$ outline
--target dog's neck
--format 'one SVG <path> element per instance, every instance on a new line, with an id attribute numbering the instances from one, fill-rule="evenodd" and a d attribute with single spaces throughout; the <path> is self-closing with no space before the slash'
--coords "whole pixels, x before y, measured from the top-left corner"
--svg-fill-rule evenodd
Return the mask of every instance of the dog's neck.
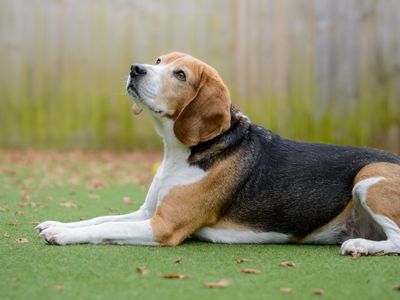
<path id="1" fill-rule="evenodd" d="M 209 156 L 217 156 L 241 141 L 246 134 L 250 122 L 248 118 L 241 113 L 238 109 L 231 105 L 231 128 L 220 135 L 209 141 L 203 142 L 193 147 L 189 147 L 180 142 L 175 135 L 173 128 L 174 124 L 173 120 L 166 117 L 159 118 L 153 115 L 153 119 L 156 131 L 163 139 L 164 149 L 164 161 L 169 162 L 188 162 L 191 164 L 195 164 L 208 159 Z"/>
<path id="2" fill-rule="evenodd" d="M 164 150 L 164 161 L 175 161 L 178 157 L 182 161 L 186 162 L 191 153 L 190 148 L 179 141 L 175 135 L 173 128 L 174 124 L 172 120 L 166 117 L 161 118 L 153 117 L 156 132 L 163 138 Z"/>

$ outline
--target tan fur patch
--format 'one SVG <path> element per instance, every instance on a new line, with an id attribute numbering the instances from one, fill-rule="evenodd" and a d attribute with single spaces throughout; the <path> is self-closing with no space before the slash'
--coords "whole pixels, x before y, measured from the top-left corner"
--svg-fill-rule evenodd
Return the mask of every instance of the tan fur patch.
<path id="1" fill-rule="evenodd" d="M 213 138 L 230 127 L 230 108 L 231 102 L 229 92 L 222 79 L 214 68 L 201 61 L 186 54 L 174 52 L 161 57 L 161 63 L 165 68 L 161 77 L 161 90 L 155 101 L 167 107 L 167 115 L 174 120 L 174 132 L 177 138 L 184 144 L 188 146 L 193 146 L 199 143 Z M 174 75 L 177 70 L 182 71 L 186 74 L 186 80 L 177 80 Z"/>
<path id="2" fill-rule="evenodd" d="M 256 232 L 259 230 L 255 230 L 255 229 L 245 225 L 232 221 L 228 219 L 221 219 L 212 227 L 216 228 L 229 229 L 239 231 L 251 231 Z"/>
<path id="3" fill-rule="evenodd" d="M 362 180 L 374 177 L 384 177 L 384 179 L 369 187 L 368 188 L 366 202 L 368 206 L 374 213 L 388 217 L 400 226 L 400 165 L 385 163 L 374 163 L 363 168 L 357 175 L 355 179 L 355 183 L 359 182 Z"/>
<path id="4" fill-rule="evenodd" d="M 165 245 L 177 245 L 182 242 L 185 238 L 198 229 L 204 226 L 212 226 L 219 221 L 221 212 L 231 197 L 233 187 L 235 186 L 235 179 L 238 175 L 235 163 L 240 157 L 240 152 L 237 152 L 208 170 L 207 175 L 201 181 L 191 184 L 175 187 L 168 193 L 159 206 L 151 221 L 155 241 Z"/>

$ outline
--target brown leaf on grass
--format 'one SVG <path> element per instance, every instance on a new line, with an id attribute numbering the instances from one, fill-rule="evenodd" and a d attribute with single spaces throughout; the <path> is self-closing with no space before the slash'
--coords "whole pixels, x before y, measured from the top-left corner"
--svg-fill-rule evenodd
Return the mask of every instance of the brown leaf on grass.
<path id="1" fill-rule="evenodd" d="M 34 202 L 30 202 L 30 207 L 35 208 L 43 208 L 43 206 L 41 206 Z"/>
<path id="2" fill-rule="evenodd" d="M 93 190 L 103 188 L 107 185 L 101 180 L 97 179 L 94 179 L 89 182 L 87 187 L 89 190 Z"/>
<path id="3" fill-rule="evenodd" d="M 23 211 L 16 211 L 14 214 L 15 216 L 19 216 L 24 215 L 27 213 Z"/>
<path id="4" fill-rule="evenodd" d="M 136 272 L 142 275 L 143 276 L 147 276 L 150 272 L 147 268 L 143 267 L 137 267 L 136 270 Z"/>
<path id="5" fill-rule="evenodd" d="M 136 202 L 134 201 L 130 198 L 131 197 L 126 196 L 122 198 L 124 199 L 123 200 L 124 204 L 128 205 L 132 205 Z"/>
<path id="6" fill-rule="evenodd" d="M 177 264 L 181 264 L 183 260 L 182 258 L 179 258 L 175 260 L 176 265 Z"/>
<path id="7" fill-rule="evenodd" d="M 109 213 L 113 213 L 114 211 L 114 209 L 107 207 L 109 208 L 105 208 L 105 211 L 106 209 Z"/>
<path id="8" fill-rule="evenodd" d="M 4 238 L 10 238 L 10 234 L 8 233 L 4 233 L 3 237 L 4 235 Z"/>
<path id="9" fill-rule="evenodd" d="M 76 186 L 74 185 L 79 185 L 80 181 L 81 181 L 80 178 L 76 177 L 72 177 L 68 179 L 68 184 L 72 185 Z"/>
<path id="10" fill-rule="evenodd" d="M 248 274 L 260 274 L 261 272 L 261 271 L 257 269 L 247 268 L 243 268 L 245 269 L 241 269 L 240 272 Z"/>
<path id="11" fill-rule="evenodd" d="M 64 286 L 62 285 L 54 285 L 50 287 L 55 291 L 60 292 L 64 290 Z"/>
<path id="12" fill-rule="evenodd" d="M 292 293 L 293 291 L 293 289 L 289 287 L 282 287 L 284 288 L 280 288 L 280 292 L 285 293 L 285 294 Z"/>
<path id="13" fill-rule="evenodd" d="M 227 279 L 223 279 L 216 282 L 206 282 L 204 285 L 204 287 L 209 288 L 224 288 L 229 286 L 230 284 L 231 286 L 231 280 Z"/>
<path id="14" fill-rule="evenodd" d="M 277 265 L 289 268 L 295 267 L 295 263 L 291 261 L 285 261 L 281 262 Z"/>
<path id="15" fill-rule="evenodd" d="M 67 202 L 62 202 L 58 205 L 60 205 L 60 207 L 67 208 L 77 208 L 76 202 L 75 204 L 73 201 L 65 201 Z"/>
<path id="16" fill-rule="evenodd" d="M 0 207 L 0 212 L 10 212 L 10 209 L 7 207 Z"/>
<path id="17" fill-rule="evenodd" d="M 400 291 L 400 283 L 398 283 L 392 287 L 394 288 L 392 289 L 399 291 Z"/>
<path id="18" fill-rule="evenodd" d="M 353 252 L 351 255 L 353 260 L 355 260 L 361 257 L 361 254 L 357 252 Z"/>
<path id="19" fill-rule="evenodd" d="M 233 261 L 237 264 L 239 264 L 247 262 L 251 262 L 252 260 L 245 258 L 238 258 Z"/>
<path id="20" fill-rule="evenodd" d="M 161 278 L 170 279 L 185 279 L 189 278 L 189 275 L 187 274 L 164 274 L 160 276 Z"/>
<path id="21" fill-rule="evenodd" d="M 312 294 L 315 295 L 320 296 L 324 294 L 324 289 L 318 288 L 316 288 L 312 290 Z"/>
<path id="22" fill-rule="evenodd" d="M 27 202 L 20 202 L 16 203 L 17 206 L 22 207 L 26 207 L 31 206 L 31 203 Z"/>
<path id="23" fill-rule="evenodd" d="M 16 241 L 17 244 L 24 244 L 29 242 L 29 240 L 25 238 L 17 238 Z"/>
<path id="24" fill-rule="evenodd" d="M 9 222 L 5 224 L 8 224 L 6 225 L 12 226 L 16 226 L 19 224 L 15 222 Z"/>
<path id="25" fill-rule="evenodd" d="M 20 196 L 22 200 L 24 200 L 28 201 L 32 199 L 32 196 L 29 194 L 23 194 Z"/>
<path id="26" fill-rule="evenodd" d="M 27 223 L 30 225 L 37 225 L 41 223 L 37 221 L 36 221 L 31 221 Z"/>

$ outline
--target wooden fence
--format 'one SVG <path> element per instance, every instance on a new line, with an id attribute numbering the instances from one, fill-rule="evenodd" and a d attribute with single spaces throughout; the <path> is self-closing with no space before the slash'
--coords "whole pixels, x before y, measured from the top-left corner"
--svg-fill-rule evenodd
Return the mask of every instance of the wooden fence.
<path id="1" fill-rule="evenodd" d="M 124 85 L 130 64 L 134 62 L 152 62 L 161 54 L 174 50 L 184 51 L 206 61 L 218 70 L 230 89 L 233 100 L 251 119 L 287 137 L 347 144 L 376 146 L 400 152 L 400 0 L 203 0 L 136 1 L 120 0 L 0 0 L 0 147 L 9 147 L 147 149 L 159 148 L 160 143 L 147 116 L 133 118 L 130 112 L 130 101 L 125 94 Z"/>

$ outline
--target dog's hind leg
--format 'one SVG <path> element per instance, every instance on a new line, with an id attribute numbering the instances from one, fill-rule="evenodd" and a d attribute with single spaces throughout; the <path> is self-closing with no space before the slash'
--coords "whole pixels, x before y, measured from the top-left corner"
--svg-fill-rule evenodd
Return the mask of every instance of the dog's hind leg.
<path id="1" fill-rule="evenodd" d="M 374 163 L 363 168 L 358 174 L 355 179 L 355 185 L 353 189 L 353 196 L 360 205 L 372 218 L 377 225 L 381 227 L 386 236 L 386 240 L 378 241 L 374 241 L 360 238 L 350 239 L 343 243 L 340 251 L 342 255 L 357 253 L 368 255 L 380 252 L 385 253 L 400 253 L 400 165 L 385 163 Z"/>

